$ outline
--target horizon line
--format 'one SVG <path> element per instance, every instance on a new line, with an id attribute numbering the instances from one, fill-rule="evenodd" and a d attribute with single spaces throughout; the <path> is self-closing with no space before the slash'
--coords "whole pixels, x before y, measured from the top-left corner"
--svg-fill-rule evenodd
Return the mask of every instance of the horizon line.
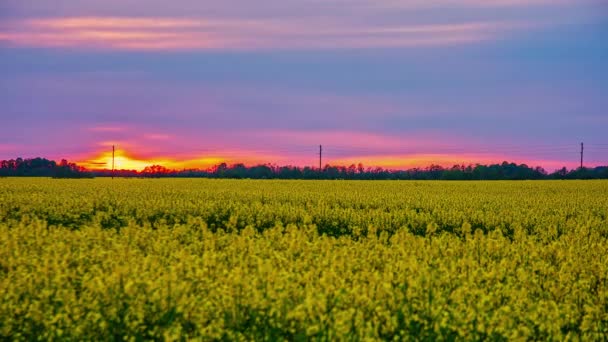
<path id="1" fill-rule="evenodd" d="M 362 167 L 366 170 L 375 169 L 381 169 L 385 171 L 402 171 L 427 170 L 433 167 L 438 167 L 447 170 L 457 167 L 466 168 L 480 166 L 507 165 L 525 166 L 532 169 L 541 169 L 548 173 L 547 168 L 540 165 L 531 164 L 524 162 L 510 161 L 506 159 L 500 162 L 491 162 L 487 163 L 479 162 L 446 163 L 436 162 L 431 162 L 424 165 L 403 168 L 395 167 L 388 167 L 380 165 L 368 164 L 367 165 L 362 162 L 350 163 L 324 163 L 320 169 L 323 170 L 329 168 L 339 168 Z M 291 168 L 319 170 L 319 166 L 309 165 L 298 165 L 290 163 L 283 164 L 270 162 L 264 162 L 226 161 L 218 162 L 206 167 L 202 166 L 190 167 L 183 166 L 179 167 L 163 165 L 163 163 L 150 163 L 142 168 L 114 168 L 116 172 L 124 171 L 142 173 L 144 169 L 149 167 L 158 166 L 165 168 L 168 172 L 193 171 L 209 171 L 225 164 L 229 168 L 237 166 L 242 166 L 249 168 L 264 166 L 272 168 L 282 168 L 287 167 Z M 38 156 L 36 157 L 18 157 L 10 159 L 1 159 L 0 161 L 15 161 L 19 159 L 25 160 L 44 159 L 54 162 L 58 164 L 64 160 L 69 163 L 77 166 L 89 172 L 112 172 L 112 169 L 107 167 L 99 168 L 83 166 L 83 164 L 94 165 L 94 164 L 107 165 L 105 162 L 87 162 L 71 161 L 66 158 L 58 158 L 54 159 L 45 157 Z M 582 168 L 592 169 L 608 167 L 608 163 L 604 164 L 583 165 Z M 565 165 L 562 167 L 558 167 L 553 171 L 568 170 L 579 170 L 581 167 L 570 168 Z"/>

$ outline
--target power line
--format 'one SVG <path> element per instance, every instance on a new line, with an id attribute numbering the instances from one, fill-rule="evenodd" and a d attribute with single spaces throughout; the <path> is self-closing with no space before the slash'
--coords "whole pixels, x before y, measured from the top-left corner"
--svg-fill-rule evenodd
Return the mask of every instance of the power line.
<path id="1" fill-rule="evenodd" d="M 583 168 L 583 164 L 584 148 L 584 144 L 585 143 L 581 142 L 581 149 L 580 153 L 581 157 L 580 166 L 581 170 Z"/>
<path id="2" fill-rule="evenodd" d="M 322 168 L 322 145 L 319 145 L 319 170 L 323 169 Z"/>
<path id="3" fill-rule="evenodd" d="M 506 153 L 529 154 L 540 154 L 563 153 L 561 154 L 579 153 L 571 147 L 560 149 L 533 149 L 535 148 L 527 149 L 500 149 L 486 148 L 482 149 L 464 148 L 439 148 L 431 149 L 427 148 L 423 149 L 413 148 L 402 149 L 396 148 L 385 149 L 379 148 L 368 148 L 333 147 L 328 149 L 327 148 L 327 153 L 372 153 L 376 154 L 379 153 L 401 153 L 405 152 L 412 153 L 464 153 L 468 154 L 491 153 Z"/>
<path id="4" fill-rule="evenodd" d="M 114 178 L 115 168 L 115 145 L 112 145 L 112 179 Z"/>

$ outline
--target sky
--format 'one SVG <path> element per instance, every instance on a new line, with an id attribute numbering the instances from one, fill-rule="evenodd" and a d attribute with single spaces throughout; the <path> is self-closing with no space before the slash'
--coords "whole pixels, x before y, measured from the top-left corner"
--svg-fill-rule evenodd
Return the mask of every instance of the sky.
<path id="1" fill-rule="evenodd" d="M 116 147 L 117 168 L 140 169 L 155 163 L 172 168 L 205 168 L 221 162 L 310 166 L 318 165 L 319 145 L 323 145 L 323 164 L 348 165 L 354 163 L 396 169 L 426 166 L 501 162 L 505 160 L 552 169 L 578 167 L 582 141 L 586 166 L 608 165 L 608 0 L 182 0 L 0 0 L 0 159 L 40 156 L 55 159 L 65 158 L 90 168 L 110 167 L 112 144 Z"/>

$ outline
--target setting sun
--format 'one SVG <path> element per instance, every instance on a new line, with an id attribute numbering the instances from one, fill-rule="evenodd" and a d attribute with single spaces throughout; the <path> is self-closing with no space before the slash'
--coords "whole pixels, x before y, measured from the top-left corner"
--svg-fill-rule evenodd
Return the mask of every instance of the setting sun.
<path id="1" fill-rule="evenodd" d="M 131 170 L 142 171 L 145 167 L 153 165 L 162 165 L 166 166 L 171 163 L 167 160 L 145 160 L 134 157 L 123 150 L 116 150 L 114 158 L 114 169 L 119 170 Z M 89 169 L 105 169 L 109 170 L 112 169 L 112 152 L 105 152 L 94 158 L 78 163 Z"/>
<path id="2" fill-rule="evenodd" d="M 207 169 L 222 163 L 232 164 L 241 163 L 248 165 L 265 164 L 265 157 L 257 157 L 252 155 L 248 157 L 227 157 L 231 152 L 221 152 L 211 155 L 181 158 L 177 159 L 164 157 L 147 157 L 141 156 L 123 149 L 116 149 L 114 157 L 114 170 L 128 170 L 143 171 L 147 166 L 159 165 L 172 170 L 191 169 Z M 98 153 L 92 157 L 81 158 L 78 164 L 90 170 L 112 170 L 112 151 Z M 277 156 L 266 156 L 270 159 Z"/>

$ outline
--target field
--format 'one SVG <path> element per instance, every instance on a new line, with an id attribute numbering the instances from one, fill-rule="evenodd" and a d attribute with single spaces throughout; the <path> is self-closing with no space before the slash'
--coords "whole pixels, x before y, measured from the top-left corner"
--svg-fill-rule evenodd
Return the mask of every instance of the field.
<path id="1" fill-rule="evenodd" d="M 179 179 L 146 180 L 134 179 L 57 180 L 0 178 L 0 339 L 7 340 L 53 339 L 68 340 L 176 339 L 225 340 L 393 340 L 494 340 L 563 339 L 606 340 L 608 336 L 608 181 L 442 182 L 199 180 Z"/>

